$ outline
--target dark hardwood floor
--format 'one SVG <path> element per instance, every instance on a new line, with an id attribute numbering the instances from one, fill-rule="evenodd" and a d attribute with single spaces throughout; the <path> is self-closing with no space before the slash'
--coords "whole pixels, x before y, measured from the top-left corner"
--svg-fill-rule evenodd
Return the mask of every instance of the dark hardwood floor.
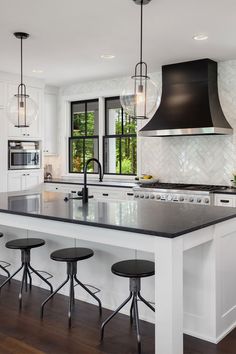
<path id="1" fill-rule="evenodd" d="M 48 292 L 34 286 L 31 293 L 24 294 L 22 312 L 18 311 L 18 299 L 19 283 L 16 281 L 12 281 L 11 285 L 2 289 L 0 296 L 0 354 L 114 354 L 132 354 L 137 352 L 135 330 L 130 328 L 129 318 L 124 315 L 118 315 L 107 327 L 103 344 L 99 342 L 99 330 L 102 320 L 108 316 L 111 312 L 104 309 L 102 319 L 100 318 L 97 307 L 77 300 L 74 312 L 74 316 L 71 331 L 67 327 L 67 297 L 59 295 L 50 303 L 46 309 L 44 320 L 40 321 L 40 304 L 49 293 Z M 216 346 L 206 342 L 187 336 L 184 339 L 184 354 L 236 354 L 236 329 L 224 339 L 221 343 Z M 154 354 L 154 326 L 141 320 L 141 326 L 143 350 L 143 354 Z M 0 277 L 0 282 L 5 278 Z"/>

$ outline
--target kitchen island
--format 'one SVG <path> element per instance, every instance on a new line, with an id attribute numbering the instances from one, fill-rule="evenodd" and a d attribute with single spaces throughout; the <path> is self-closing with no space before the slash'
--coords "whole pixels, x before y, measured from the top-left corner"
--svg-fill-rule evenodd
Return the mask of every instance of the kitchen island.
<path id="1" fill-rule="evenodd" d="M 0 193 L 0 226 L 11 228 L 30 232 L 50 234 L 54 237 L 65 237 L 82 242 L 89 242 L 143 252 L 147 252 L 154 255 L 156 267 L 155 284 L 155 295 L 156 313 L 155 317 L 156 331 L 155 354 L 183 354 L 183 332 L 217 343 L 236 325 L 236 282 L 231 280 L 235 278 L 236 262 L 235 258 L 236 238 L 236 209 L 228 208 L 182 204 L 135 201 L 109 201 L 89 200 L 88 205 L 82 205 L 81 201 L 75 200 L 64 201 L 65 194 L 36 190 L 17 193 Z M 47 263 L 47 258 L 42 260 Z"/>

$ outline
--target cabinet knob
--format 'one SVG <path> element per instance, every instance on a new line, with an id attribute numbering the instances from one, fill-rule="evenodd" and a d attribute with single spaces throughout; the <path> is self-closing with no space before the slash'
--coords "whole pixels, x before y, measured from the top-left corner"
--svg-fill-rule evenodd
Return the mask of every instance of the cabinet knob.
<path id="1" fill-rule="evenodd" d="M 108 193 L 104 193 L 101 195 L 105 196 L 109 196 L 109 194 Z"/>

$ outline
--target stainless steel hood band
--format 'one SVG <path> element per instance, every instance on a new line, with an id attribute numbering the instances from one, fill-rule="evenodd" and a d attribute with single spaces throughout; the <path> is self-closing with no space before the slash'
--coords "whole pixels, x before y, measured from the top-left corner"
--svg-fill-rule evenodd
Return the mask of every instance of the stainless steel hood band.
<path id="1" fill-rule="evenodd" d="M 138 134 L 139 136 L 148 137 L 155 137 L 160 136 L 158 137 L 165 136 L 173 136 L 173 135 L 177 136 L 198 135 L 219 135 L 232 134 L 233 130 L 230 128 L 224 128 L 210 127 L 207 127 L 203 128 L 193 128 L 173 129 L 165 130 L 139 131 Z"/>

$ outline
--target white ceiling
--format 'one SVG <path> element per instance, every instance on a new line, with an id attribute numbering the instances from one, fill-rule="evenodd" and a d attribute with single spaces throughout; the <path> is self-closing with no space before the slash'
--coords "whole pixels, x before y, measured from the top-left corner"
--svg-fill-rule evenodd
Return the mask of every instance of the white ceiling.
<path id="1" fill-rule="evenodd" d="M 31 34 L 31 38 L 24 42 L 25 60 L 25 73 L 30 76 L 44 78 L 49 85 L 63 85 L 74 82 L 122 76 L 131 74 L 139 55 L 139 15 L 140 7 L 134 4 L 132 0 L 19 0 L 0 0 L 0 43 L 1 47 L 0 62 L 0 71 L 19 73 L 19 42 L 11 34 L 16 31 L 24 31 Z M 207 57 L 218 60 L 236 59 L 236 0 L 153 0 L 144 9 L 144 58 L 148 64 L 150 73 L 156 70 L 164 64 Z M 202 33 L 207 33 L 210 38 L 206 41 L 192 41 L 193 34 Z M 100 54 L 115 54 L 115 59 L 108 61 L 100 58 Z M 43 74 L 33 74 L 32 69 L 43 69 Z"/>

